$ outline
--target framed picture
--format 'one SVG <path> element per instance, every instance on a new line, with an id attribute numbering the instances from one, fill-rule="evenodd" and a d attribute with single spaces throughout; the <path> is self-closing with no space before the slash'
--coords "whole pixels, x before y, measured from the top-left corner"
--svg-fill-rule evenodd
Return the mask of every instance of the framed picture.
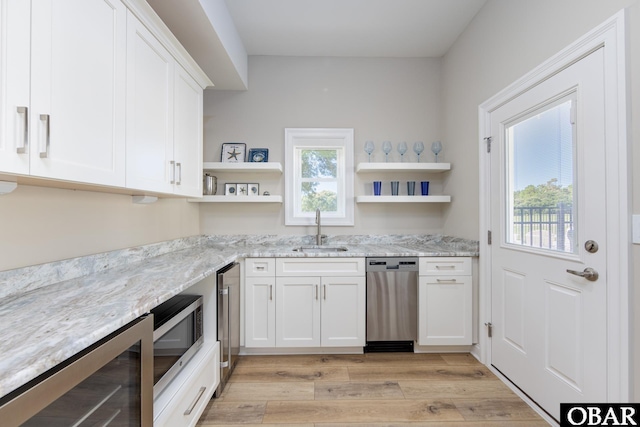
<path id="1" fill-rule="evenodd" d="M 248 161 L 251 162 L 268 162 L 268 158 L 269 150 L 265 148 L 250 148 L 248 154 Z"/>
<path id="2" fill-rule="evenodd" d="M 248 195 L 252 196 L 256 196 L 260 195 L 260 193 L 259 184 L 255 183 L 249 183 L 248 186 Z"/>
<path id="3" fill-rule="evenodd" d="M 237 184 L 236 185 L 236 191 L 238 196 L 247 196 L 248 194 L 248 184 L 244 183 L 244 184 L 239 183 Z"/>
<path id="4" fill-rule="evenodd" d="M 245 162 L 246 144 L 242 143 L 223 143 L 221 151 L 221 162 L 226 163 L 241 163 Z"/>
<path id="5" fill-rule="evenodd" d="M 236 195 L 236 189 L 237 191 L 236 184 L 234 183 L 225 183 L 225 190 L 224 194 L 227 195 Z"/>

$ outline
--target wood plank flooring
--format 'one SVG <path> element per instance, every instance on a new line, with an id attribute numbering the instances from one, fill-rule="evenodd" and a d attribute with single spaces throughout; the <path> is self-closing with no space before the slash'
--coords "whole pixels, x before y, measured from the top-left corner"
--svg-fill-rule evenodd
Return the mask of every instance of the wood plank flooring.
<path id="1" fill-rule="evenodd" d="M 369 353 L 362 355 L 245 356 L 240 358 L 234 373 L 221 396 L 211 401 L 199 421 L 198 426 L 270 426 L 283 425 L 299 427 L 376 426 L 380 427 L 411 426 L 528 427 L 549 426 L 546 422 L 484 366 L 468 354 Z"/>

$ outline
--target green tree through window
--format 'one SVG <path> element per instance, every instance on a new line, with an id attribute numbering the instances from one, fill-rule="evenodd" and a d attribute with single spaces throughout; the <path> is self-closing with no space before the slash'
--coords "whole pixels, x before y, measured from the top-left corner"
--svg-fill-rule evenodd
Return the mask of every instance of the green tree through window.
<path id="1" fill-rule="evenodd" d="M 324 149 L 305 149 L 301 151 L 301 172 L 302 212 L 314 212 L 317 208 L 324 212 L 336 212 L 338 208 L 337 182 L 338 172 L 338 153 L 336 150 Z"/>

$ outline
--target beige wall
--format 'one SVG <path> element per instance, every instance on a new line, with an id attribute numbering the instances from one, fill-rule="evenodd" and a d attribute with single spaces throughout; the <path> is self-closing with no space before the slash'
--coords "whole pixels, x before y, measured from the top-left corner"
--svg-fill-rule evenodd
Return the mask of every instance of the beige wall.
<path id="1" fill-rule="evenodd" d="M 206 91 L 205 96 L 205 161 L 219 161 L 221 144 L 225 142 L 246 142 L 248 147 L 264 147 L 270 149 L 269 160 L 283 163 L 284 129 L 299 127 L 343 127 L 355 129 L 355 163 L 366 161 L 363 145 L 368 138 L 377 143 L 373 161 L 383 161 L 381 142 L 387 138 L 395 144 L 404 139 L 411 145 L 417 140 L 423 140 L 427 146 L 432 140 L 440 139 L 441 122 L 440 77 L 440 59 L 381 59 L 282 57 L 251 56 L 249 60 L 249 90 L 245 92 L 225 91 Z M 400 205 L 356 204 L 354 227 L 326 227 L 323 231 L 328 234 L 426 233 L 441 231 L 441 205 Z M 202 232 L 207 233 L 314 234 L 312 227 L 284 227 L 284 206 L 267 204 L 203 204 L 201 212 Z M 257 182 L 272 194 L 284 194 L 284 179 L 280 176 L 225 176 L 218 174 L 219 192 L 225 182 Z M 355 195 L 368 193 L 375 174 L 356 176 Z M 401 181 L 420 180 L 420 175 L 386 175 L 378 177 L 386 182 L 395 178 Z M 431 181 L 435 192 L 440 192 L 446 175 Z"/>
<path id="2" fill-rule="evenodd" d="M 630 126 L 630 143 L 640 140 L 640 122 L 638 114 L 640 107 L 640 2 L 636 0 L 489 0 L 443 59 L 443 84 L 442 91 L 444 128 L 444 139 L 451 147 L 450 157 L 457 169 L 448 181 L 445 191 L 456 196 L 456 202 L 445 209 L 444 232 L 474 239 L 479 238 L 478 223 L 478 106 L 508 85 L 623 8 L 628 7 L 629 41 L 628 50 L 631 117 Z M 634 379 L 636 397 L 640 395 L 640 292 L 635 292 L 632 308 L 635 314 L 633 335 L 635 339 L 633 358 L 637 367 Z M 632 186 L 633 211 L 640 214 L 640 174 L 635 175 Z M 640 246 L 634 245 L 633 250 L 633 264 L 640 265 Z M 636 170 L 640 164 L 640 150 L 634 150 L 632 163 Z M 640 281 L 640 271 L 635 274 L 635 288 Z"/>
<path id="3" fill-rule="evenodd" d="M 133 204 L 130 196 L 84 191 L 67 190 L 30 186 L 20 186 L 13 192 L 0 197 L 0 271 L 8 269 L 43 263 L 199 234 L 199 209 L 197 204 L 189 203 L 184 199 L 159 199 L 155 204 L 143 205 Z"/>

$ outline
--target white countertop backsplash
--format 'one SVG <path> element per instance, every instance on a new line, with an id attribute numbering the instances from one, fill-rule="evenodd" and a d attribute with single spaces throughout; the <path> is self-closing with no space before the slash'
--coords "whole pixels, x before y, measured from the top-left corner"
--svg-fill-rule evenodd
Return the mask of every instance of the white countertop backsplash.
<path id="1" fill-rule="evenodd" d="M 349 251 L 336 253 L 302 253 L 291 250 L 296 246 L 315 244 L 315 236 L 237 235 L 220 236 L 197 236 L 0 272 L 0 397 L 5 395 L 106 336 L 175 295 L 183 291 L 239 257 L 329 257 L 406 256 L 478 256 L 478 242 L 440 235 L 396 235 L 328 236 L 323 244 L 346 246 Z"/>

